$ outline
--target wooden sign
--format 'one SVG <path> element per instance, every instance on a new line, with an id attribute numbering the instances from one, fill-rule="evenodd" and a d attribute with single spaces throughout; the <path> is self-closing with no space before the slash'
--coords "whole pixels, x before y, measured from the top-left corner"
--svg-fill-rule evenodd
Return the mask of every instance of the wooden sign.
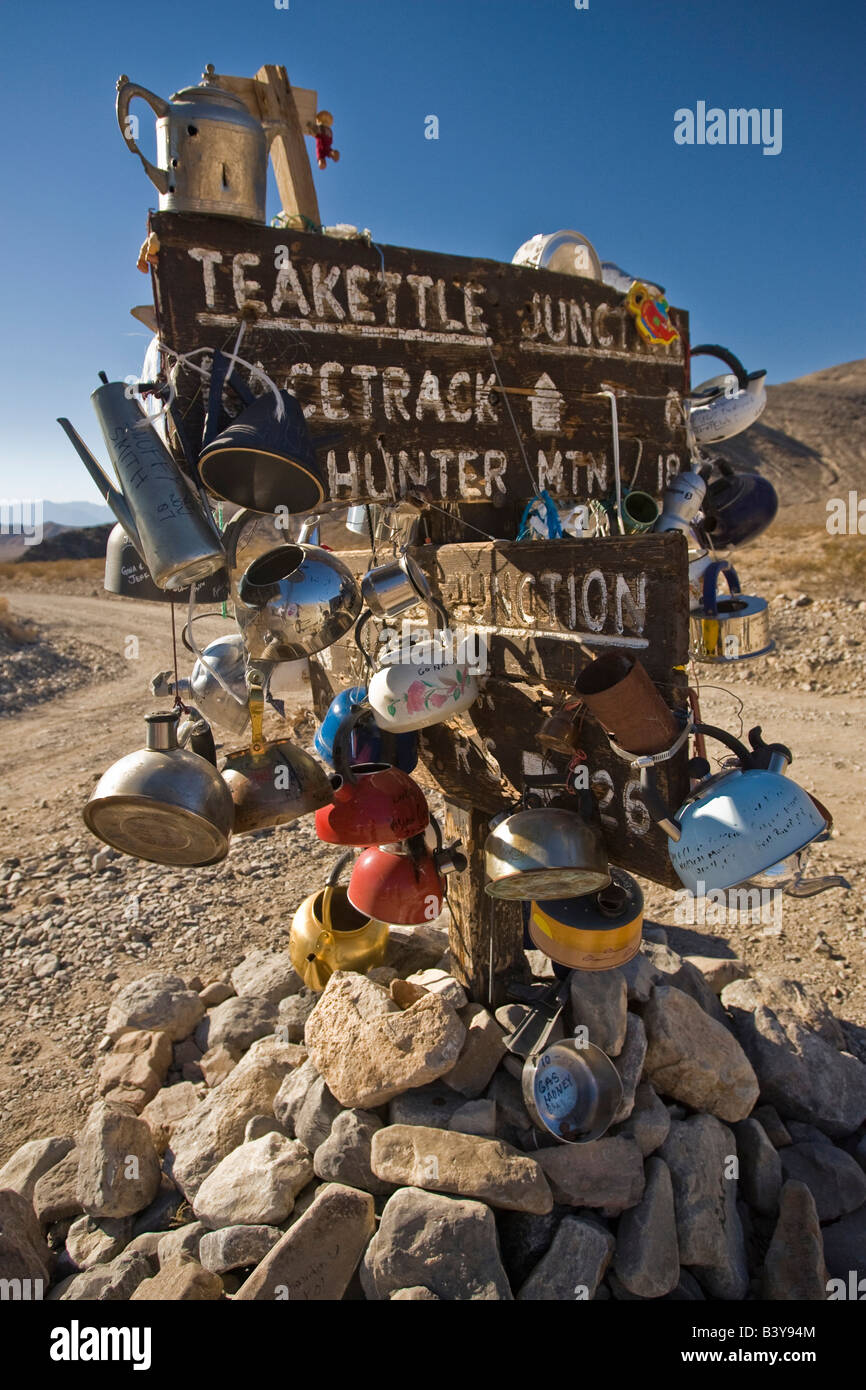
<path id="1" fill-rule="evenodd" d="M 509 794 L 540 776 L 565 775 L 569 760 L 562 754 L 545 755 L 534 735 L 559 696 L 573 692 L 577 675 L 597 656 L 612 647 L 637 655 L 671 707 L 684 710 L 687 702 L 684 666 L 688 659 L 687 546 L 679 532 L 614 539 L 416 547 L 411 554 L 427 575 L 434 595 L 445 605 L 455 640 L 474 635 L 480 669 L 487 670 L 481 696 L 466 717 L 429 727 L 420 736 L 422 758 L 450 802 L 493 814 L 507 804 Z M 663 884 L 679 884 L 668 859 L 666 836 L 652 822 L 641 798 L 637 773 L 614 752 L 604 731 L 587 712 L 578 734 L 588 781 L 598 796 L 607 849 L 613 863 Z M 322 715 L 334 692 L 365 680 L 358 653 L 344 642 L 326 650 L 313 662 L 317 711 Z M 659 785 L 675 811 L 688 790 L 685 750 L 660 767 Z M 341 557 L 359 575 L 368 567 L 369 552 L 347 552 Z"/>
<path id="2" fill-rule="evenodd" d="M 680 396 L 686 387 L 687 314 L 671 310 L 680 338 L 665 348 L 644 343 L 619 293 L 598 281 L 506 264 L 275 229 L 223 218 L 159 213 L 150 218 L 161 247 L 154 274 L 155 304 L 161 340 L 179 353 L 202 347 L 232 349 L 242 320 L 247 323 L 240 353 L 301 399 L 334 503 L 383 500 L 415 493 L 434 506 L 455 503 L 512 511 L 544 487 L 556 498 L 580 502 L 609 495 L 614 485 L 610 400 L 599 392 L 604 385 L 617 392 L 622 485 L 660 494 L 668 478 L 689 462 Z M 178 381 L 182 412 L 193 435 L 201 427 L 204 405 L 200 377 L 183 371 Z M 496 534 L 514 530 L 504 519 Z"/>

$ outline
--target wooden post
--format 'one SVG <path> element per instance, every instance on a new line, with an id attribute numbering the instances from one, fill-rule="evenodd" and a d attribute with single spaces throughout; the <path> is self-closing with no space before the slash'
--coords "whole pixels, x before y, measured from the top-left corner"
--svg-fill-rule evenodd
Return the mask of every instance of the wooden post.
<path id="1" fill-rule="evenodd" d="M 458 837 L 469 862 L 467 872 L 448 877 L 448 898 L 452 913 L 449 928 L 449 944 L 455 977 L 462 983 L 473 1001 L 496 1007 L 507 1001 L 507 983 L 526 974 L 527 966 L 523 951 L 523 924 L 521 904 L 492 898 L 484 892 L 484 846 L 489 826 L 490 814 L 475 809 L 466 810 L 446 801 L 445 837 L 447 843 Z M 491 943 L 492 947 L 492 989 L 491 984 Z"/>
<path id="2" fill-rule="evenodd" d="M 256 93 L 262 119 L 280 123 L 271 140 L 270 153 L 280 197 L 286 214 L 295 212 L 310 219 L 317 227 L 321 222 L 315 187 L 300 117 L 285 67 L 265 64 L 256 74 Z"/>

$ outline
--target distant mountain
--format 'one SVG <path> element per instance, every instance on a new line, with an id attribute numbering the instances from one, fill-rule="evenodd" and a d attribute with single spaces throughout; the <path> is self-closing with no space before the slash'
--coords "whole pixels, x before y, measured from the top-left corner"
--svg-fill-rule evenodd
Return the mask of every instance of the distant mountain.
<path id="1" fill-rule="evenodd" d="M 105 555 L 108 536 L 113 527 L 107 525 L 92 527 L 46 528 L 46 533 L 51 529 L 51 535 L 45 534 L 40 544 L 27 547 L 19 557 L 20 563 L 91 558 L 100 558 Z"/>
<path id="2" fill-rule="evenodd" d="M 794 506 L 818 506 L 823 513 L 828 497 L 846 497 L 849 489 L 866 491 L 866 358 L 831 367 L 767 389 L 768 404 L 761 418 L 743 434 L 712 448 L 740 469 L 758 470 L 773 482 L 783 508 Z"/>
<path id="3" fill-rule="evenodd" d="M 34 544 L 27 544 L 22 534 L 14 532 L 10 533 L 0 532 L 0 563 L 13 562 L 19 560 L 29 552 L 40 547 Z M 42 543 L 62 534 L 67 528 L 49 522 L 43 525 L 42 534 Z"/>
<path id="4" fill-rule="evenodd" d="M 67 527 L 91 527 L 106 524 L 113 524 L 115 519 L 110 509 L 106 506 L 85 501 L 55 502 L 45 500 L 43 504 L 43 515 L 44 521 Z"/>

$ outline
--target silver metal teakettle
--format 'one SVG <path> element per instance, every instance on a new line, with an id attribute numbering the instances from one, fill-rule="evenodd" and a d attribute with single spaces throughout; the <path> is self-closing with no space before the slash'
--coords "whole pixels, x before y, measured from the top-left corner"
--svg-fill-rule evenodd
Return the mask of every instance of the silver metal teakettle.
<path id="1" fill-rule="evenodd" d="M 131 396 L 125 381 L 110 382 L 100 373 L 102 384 L 92 393 L 91 400 L 121 488 L 114 486 L 67 418 L 60 417 L 60 424 L 100 492 L 142 558 L 155 584 L 161 589 L 179 591 L 225 568 L 226 556 L 213 518 L 174 460 L 138 400 Z"/>
<path id="2" fill-rule="evenodd" d="M 266 219 L 266 192 L 268 140 L 263 124 L 251 114 L 241 98 L 217 86 L 212 65 L 208 65 L 199 87 L 183 88 L 167 101 L 122 75 L 117 82 L 116 115 L 127 147 L 140 158 L 146 173 L 158 190 L 160 211 L 218 214 L 264 223 Z M 128 114 L 132 98 L 141 96 L 156 113 L 157 166 L 150 162 L 137 147 L 135 118 Z"/>

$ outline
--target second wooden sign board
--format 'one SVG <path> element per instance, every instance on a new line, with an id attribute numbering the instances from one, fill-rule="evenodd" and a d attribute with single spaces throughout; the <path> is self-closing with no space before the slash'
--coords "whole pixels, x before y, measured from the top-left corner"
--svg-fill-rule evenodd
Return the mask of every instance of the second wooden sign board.
<path id="1" fill-rule="evenodd" d="M 688 643 L 687 552 L 683 536 L 673 534 L 600 540 L 424 546 L 413 550 L 413 557 L 425 572 L 435 597 L 446 606 L 454 639 L 470 637 L 484 675 L 481 695 L 471 710 L 471 722 L 459 718 L 423 729 L 420 741 L 422 759 L 450 802 L 493 814 L 508 804 L 508 796 L 540 776 L 565 775 L 569 760 L 564 754 L 545 754 L 535 739 L 544 717 L 562 696 L 574 694 L 574 681 L 589 662 L 606 650 L 623 650 L 638 657 L 670 707 L 686 711 Z M 613 863 L 671 887 L 679 882 L 670 865 L 665 834 L 653 823 L 642 800 L 636 771 L 613 750 L 605 733 L 588 712 L 580 724 L 579 739 L 589 783 L 597 795 L 608 852 Z M 328 649 L 312 662 L 317 711 L 321 717 L 335 692 L 365 680 L 363 664 L 351 640 Z M 660 788 L 675 810 L 688 790 L 685 748 L 660 768 Z M 366 569 L 370 553 L 358 551 L 341 556 L 358 575 Z"/>
<path id="2" fill-rule="evenodd" d="M 332 502 L 381 501 L 418 491 L 433 504 L 460 504 L 512 510 L 541 488 L 576 503 L 608 495 L 614 485 L 610 401 L 598 392 L 604 385 L 617 391 L 623 484 L 660 495 L 668 478 L 689 461 L 681 401 L 686 385 L 687 314 L 671 311 L 681 337 L 667 347 L 649 346 L 641 338 L 620 294 L 598 281 L 513 265 L 251 225 L 220 218 L 160 213 L 150 219 L 161 246 L 154 274 L 156 312 L 161 341 L 180 353 L 203 347 L 232 349 L 243 316 L 246 324 L 241 353 L 300 399 L 321 458 Z M 194 373 L 179 375 L 181 408 L 192 433 L 202 425 L 204 402 Z M 518 442 L 508 409 L 510 403 L 523 448 Z"/>

